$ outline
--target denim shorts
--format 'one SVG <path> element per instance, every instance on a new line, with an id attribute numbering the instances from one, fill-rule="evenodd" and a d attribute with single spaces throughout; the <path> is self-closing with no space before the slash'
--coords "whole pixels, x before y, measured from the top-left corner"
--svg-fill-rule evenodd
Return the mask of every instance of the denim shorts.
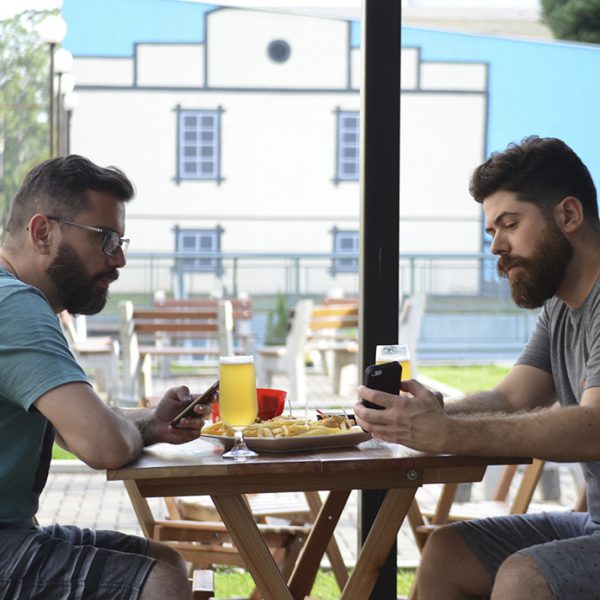
<path id="1" fill-rule="evenodd" d="M 535 514 L 515 515 L 460 522 L 454 524 L 469 548 L 480 561 L 493 581 L 502 562 L 512 554 L 519 553 L 532 559 L 538 566 L 557 600 L 600 600 L 600 525 L 591 520 L 588 513 L 561 512 Z"/>
<path id="2" fill-rule="evenodd" d="M 148 541 L 141 537 L 126 535 L 119 532 L 83 529 L 75 527 L 54 525 L 49 527 L 26 529 L 10 527 L 0 528 L 0 600 L 82 600 L 86 599 L 109 600 L 137 600 L 148 575 L 157 560 L 147 557 Z"/>

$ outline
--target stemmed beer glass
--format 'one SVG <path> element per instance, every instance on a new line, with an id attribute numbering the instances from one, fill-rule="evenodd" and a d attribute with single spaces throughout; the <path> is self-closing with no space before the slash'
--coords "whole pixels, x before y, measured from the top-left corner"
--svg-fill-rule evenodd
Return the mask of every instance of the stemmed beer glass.
<path id="1" fill-rule="evenodd" d="M 246 446 L 243 435 L 244 429 L 255 421 L 258 413 L 254 363 L 254 356 L 223 356 L 219 358 L 220 374 L 219 411 L 221 419 L 235 431 L 234 447 L 228 452 L 223 454 L 223 458 L 232 458 L 238 460 L 244 460 L 249 457 L 257 456 L 257 453 L 251 450 Z"/>
<path id="2" fill-rule="evenodd" d="M 375 358 L 376 364 L 380 364 L 388 362 L 399 362 L 402 368 L 402 380 L 412 379 L 411 357 L 408 346 L 404 345 L 376 345 L 376 356 Z"/>

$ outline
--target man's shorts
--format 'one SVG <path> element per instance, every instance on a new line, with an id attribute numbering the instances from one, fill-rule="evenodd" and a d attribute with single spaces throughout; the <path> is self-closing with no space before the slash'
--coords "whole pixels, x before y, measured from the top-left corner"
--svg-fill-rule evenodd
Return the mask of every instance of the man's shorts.
<path id="1" fill-rule="evenodd" d="M 454 524 L 469 548 L 481 562 L 493 581 L 502 562 L 512 554 L 518 553 L 528 557 L 536 562 L 557 600 L 600 600 L 600 524 L 593 522 L 587 513 L 563 512 L 519 515 L 460 522 Z"/>
<path id="2" fill-rule="evenodd" d="M 98 531 L 56 525 L 38 529 L 0 528 L 0 600 L 83 600 L 87 599 L 106 600 L 137 600 L 146 579 L 156 560 L 147 556 L 148 541 L 143 538 L 112 531 Z"/>

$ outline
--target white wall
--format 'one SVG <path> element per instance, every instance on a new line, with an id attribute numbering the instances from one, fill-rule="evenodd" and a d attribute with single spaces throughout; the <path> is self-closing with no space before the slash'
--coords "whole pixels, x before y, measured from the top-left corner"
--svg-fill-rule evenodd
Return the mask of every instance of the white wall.
<path id="1" fill-rule="evenodd" d="M 350 80 L 355 87 L 360 80 L 360 53 L 349 49 L 347 23 L 326 19 L 236 10 L 219 10 L 209 15 L 207 33 L 208 87 L 203 87 L 202 68 L 205 50 L 201 45 L 138 44 L 135 64 L 113 59 L 115 85 L 127 85 L 126 71 L 137 72 L 137 86 L 121 89 L 78 86 L 79 106 L 73 115 L 71 149 L 101 164 L 116 164 L 132 178 L 137 187 L 137 199 L 129 205 L 127 235 L 132 238 L 131 252 L 175 251 L 173 227 L 223 228 L 222 247 L 223 252 L 331 252 L 332 244 L 331 228 L 358 229 L 359 217 L 359 186 L 357 182 L 334 183 L 336 151 L 336 110 L 360 110 L 359 92 L 348 87 L 348 60 L 353 67 Z M 419 49 L 404 49 L 401 103 L 401 249 L 402 253 L 479 252 L 481 237 L 480 208 L 468 195 L 468 182 L 472 169 L 483 160 L 486 122 L 486 66 L 478 64 L 420 62 Z M 221 181 L 176 181 L 177 107 L 184 109 L 221 109 Z M 86 84 L 109 84 L 110 59 L 75 58 L 76 68 L 84 74 Z M 289 63 L 271 64 L 265 49 L 271 39 L 287 39 L 293 49 Z M 269 286 L 248 273 L 249 282 L 258 287 Z M 475 285 L 469 281 L 455 278 L 448 285 Z M 311 276 L 329 282 L 324 270 Z"/>
<path id="2" fill-rule="evenodd" d="M 347 64 L 349 59 L 348 38 L 348 23 L 344 21 L 271 13 L 267 19 L 264 12 L 231 9 L 223 9 L 207 14 L 207 29 L 208 85 L 216 87 L 247 87 L 338 88 L 347 86 Z M 269 43 L 275 40 L 283 40 L 289 44 L 291 51 L 289 59 L 283 63 L 277 63 L 269 58 L 267 50 Z"/>

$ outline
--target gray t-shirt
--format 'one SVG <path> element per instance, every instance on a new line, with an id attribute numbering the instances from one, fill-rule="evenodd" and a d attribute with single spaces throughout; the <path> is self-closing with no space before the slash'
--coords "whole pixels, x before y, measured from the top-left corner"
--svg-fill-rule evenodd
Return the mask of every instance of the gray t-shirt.
<path id="1" fill-rule="evenodd" d="M 61 331 L 57 316 L 53 313 L 45 297 L 35 288 L 23 283 L 5 270 L 0 269 L 0 525 L 12 525 L 20 527 L 30 527 L 38 506 L 39 496 L 46 482 L 55 430 L 44 416 L 35 409 L 34 402 L 50 390 L 66 383 L 78 381 L 88 382 L 86 375 L 75 360 Z"/>
<path id="2" fill-rule="evenodd" d="M 533 332 L 517 363 L 531 366 L 544 370 L 552 375 L 554 385 L 560 404 L 564 406 L 579 404 L 583 393 L 586 389 L 600 386 L 600 280 L 598 280 L 583 304 L 573 312 L 564 302 L 554 297 L 545 303 Z M 581 463 L 588 485 L 588 503 L 590 515 L 594 521 L 600 523 L 600 457 L 598 462 Z"/>

